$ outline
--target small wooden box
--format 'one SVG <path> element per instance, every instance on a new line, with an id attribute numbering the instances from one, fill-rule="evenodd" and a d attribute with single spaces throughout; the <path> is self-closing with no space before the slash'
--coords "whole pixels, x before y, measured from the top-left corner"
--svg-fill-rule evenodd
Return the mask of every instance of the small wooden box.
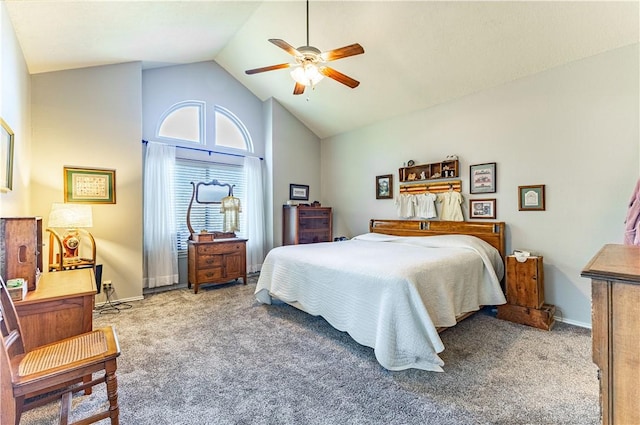
<path id="1" fill-rule="evenodd" d="M 195 242 L 210 242 L 214 240 L 214 233 L 210 233 L 206 232 L 208 233 L 193 233 L 191 239 Z"/>
<path id="2" fill-rule="evenodd" d="M 554 324 L 555 306 L 548 304 L 544 304 L 538 309 L 509 304 L 498 305 L 498 309 L 497 318 L 510 321 L 517 323 L 534 327 L 545 330 L 550 330 Z"/>
<path id="3" fill-rule="evenodd" d="M 6 284 L 8 292 L 10 296 L 13 301 L 20 301 L 26 297 L 27 291 L 27 283 L 25 279 L 21 278 L 15 278 L 7 281 Z"/>

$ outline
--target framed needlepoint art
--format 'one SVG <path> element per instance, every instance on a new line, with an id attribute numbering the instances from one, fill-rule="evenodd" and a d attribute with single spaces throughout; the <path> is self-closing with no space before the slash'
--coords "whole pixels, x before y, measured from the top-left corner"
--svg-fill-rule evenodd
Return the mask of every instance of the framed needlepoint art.
<path id="1" fill-rule="evenodd" d="M 544 211 L 546 207 L 545 204 L 545 185 L 531 185 L 527 186 L 518 186 L 519 208 L 520 211 Z"/>
<path id="2" fill-rule="evenodd" d="M 496 184 L 497 174 L 496 163 L 487 163 L 483 164 L 470 165 L 470 194 L 491 193 L 495 193 L 497 190 Z"/>
<path id="3" fill-rule="evenodd" d="M 64 199 L 65 203 L 116 204 L 115 187 L 115 170 L 109 169 L 85 168 L 64 167 Z"/>
<path id="4" fill-rule="evenodd" d="M 309 185 L 294 184 L 290 184 L 290 191 L 289 200 L 298 200 L 309 201 Z"/>

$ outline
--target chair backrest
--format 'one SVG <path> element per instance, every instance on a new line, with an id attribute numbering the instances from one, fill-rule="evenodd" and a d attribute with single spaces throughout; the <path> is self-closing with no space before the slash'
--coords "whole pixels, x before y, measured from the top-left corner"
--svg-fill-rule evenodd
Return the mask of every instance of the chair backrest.
<path id="1" fill-rule="evenodd" d="M 16 355 L 25 354 L 24 342 L 22 338 L 22 332 L 15 307 L 5 283 L 0 276 L 0 331 L 2 335 L 2 342 L 10 359 Z"/>

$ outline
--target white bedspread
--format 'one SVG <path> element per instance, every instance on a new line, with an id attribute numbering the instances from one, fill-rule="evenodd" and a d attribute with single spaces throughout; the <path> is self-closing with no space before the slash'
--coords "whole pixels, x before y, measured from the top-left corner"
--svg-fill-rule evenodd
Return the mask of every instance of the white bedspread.
<path id="1" fill-rule="evenodd" d="M 472 236 L 456 235 L 421 237 L 402 237 L 368 233 L 347 241 L 277 247 L 271 250 L 265 258 L 255 292 L 256 297 L 261 303 L 270 304 L 273 297 L 295 306 L 312 315 L 322 315 L 335 329 L 348 332 L 357 343 L 373 348 L 378 362 L 389 370 L 415 368 L 433 371 L 442 371 L 443 362 L 438 355 L 444 348 L 436 328 L 456 325 L 456 317 L 464 313 L 478 310 L 483 305 L 498 305 L 506 302 L 499 283 L 504 273 L 503 263 L 498 251 L 485 242 Z"/>

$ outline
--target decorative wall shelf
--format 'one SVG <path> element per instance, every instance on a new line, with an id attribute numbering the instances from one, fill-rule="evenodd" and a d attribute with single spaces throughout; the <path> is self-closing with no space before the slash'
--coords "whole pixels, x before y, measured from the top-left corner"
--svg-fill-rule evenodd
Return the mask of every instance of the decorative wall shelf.
<path id="1" fill-rule="evenodd" d="M 408 182 L 430 180 L 451 178 L 455 178 L 459 177 L 459 160 L 447 160 L 442 162 L 431 163 L 400 168 L 399 171 L 399 182 Z"/>

